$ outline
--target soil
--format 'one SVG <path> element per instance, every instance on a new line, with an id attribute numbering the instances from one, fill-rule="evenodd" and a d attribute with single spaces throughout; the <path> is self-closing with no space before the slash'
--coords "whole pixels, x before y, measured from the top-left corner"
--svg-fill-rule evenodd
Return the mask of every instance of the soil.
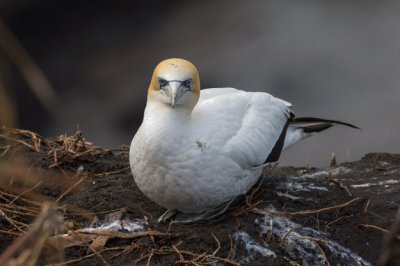
<path id="1" fill-rule="evenodd" d="M 128 158 L 129 148 L 125 146 L 112 150 L 96 147 L 84 139 L 79 131 L 73 136 L 63 136 L 53 139 L 45 139 L 32 132 L 12 129 L 0 129 L 0 166 L 1 188 L 0 206 L 11 204 L 6 195 L 17 195 L 12 203 L 29 208 L 30 201 L 40 204 L 45 201 L 56 202 L 57 213 L 62 215 L 69 231 L 85 228 L 97 228 L 113 221 L 126 221 L 140 225 L 136 231 L 144 233 L 140 236 L 122 237 L 118 234 L 108 238 L 96 248 L 98 254 L 93 254 L 88 243 L 74 245 L 64 249 L 64 261 L 71 265 L 170 265 L 176 263 L 191 264 L 230 265 L 234 264 L 253 265 L 375 265 L 383 251 L 389 251 L 390 265 L 400 265 L 400 258 L 394 256 L 399 248 L 399 239 L 384 245 L 384 236 L 389 237 L 381 229 L 390 230 L 399 207 L 400 197 L 400 154 L 370 153 L 358 161 L 348 162 L 322 169 L 306 167 L 271 167 L 266 169 L 258 186 L 233 208 L 217 221 L 189 225 L 158 223 L 157 219 L 165 210 L 149 200 L 138 190 L 130 172 Z M 21 233 L 2 215 L 0 219 L 0 252 L 4 251 Z M 35 217 L 7 213 L 7 209 L 0 207 L 8 216 L 21 224 L 33 222 Z M 43 265 L 49 262 L 44 250 L 38 264 Z M 122 227 L 119 232 L 127 233 L 129 229 Z M 94 236 L 91 241 L 98 241 Z"/>

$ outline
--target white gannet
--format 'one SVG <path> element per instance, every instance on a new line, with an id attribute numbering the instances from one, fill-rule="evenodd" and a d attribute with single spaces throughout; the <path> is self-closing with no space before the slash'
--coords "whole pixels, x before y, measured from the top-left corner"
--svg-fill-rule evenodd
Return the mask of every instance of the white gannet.
<path id="1" fill-rule="evenodd" d="M 235 198 L 248 192 L 257 182 L 265 165 L 278 160 L 282 150 L 307 137 L 337 124 L 358 128 L 350 124 L 337 121 L 315 118 L 295 118 L 290 103 L 263 92 L 247 92 L 232 88 L 214 88 L 201 90 L 198 71 L 192 63 L 183 59 L 173 58 L 162 61 L 155 68 L 148 91 L 147 100 L 143 121 L 131 143 L 129 157 L 133 177 L 139 189 L 151 200 L 168 209 L 158 220 L 163 221 L 178 213 L 185 213 L 186 218 L 174 220 L 178 222 L 192 222 L 212 218 L 224 212 Z"/>

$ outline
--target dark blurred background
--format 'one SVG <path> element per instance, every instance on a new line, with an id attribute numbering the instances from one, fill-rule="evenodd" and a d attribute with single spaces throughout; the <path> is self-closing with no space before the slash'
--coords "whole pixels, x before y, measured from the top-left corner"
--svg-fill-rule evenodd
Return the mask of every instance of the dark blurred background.
<path id="1" fill-rule="evenodd" d="M 399 152 L 400 54 L 400 1 L 281 1 L 234 1 L 230 0 L 210 1 L 156 0 L 144 1 L 125 0 L 113 1 L 0 0 L 0 14 L 3 24 L 0 39 L 2 46 L 0 50 L 0 104 L 4 123 L 35 131 L 47 137 L 74 133 L 78 123 L 85 136 L 99 146 L 112 147 L 129 144 L 142 119 L 148 85 L 153 69 L 158 62 L 168 57 L 181 57 L 191 61 L 199 68 L 203 87 L 217 87 L 230 86 L 251 91 L 265 91 L 291 102 L 294 106 L 297 116 L 314 116 L 341 120 L 359 125 L 361 131 L 338 127 L 296 145 L 283 155 L 281 164 L 310 165 L 324 166 L 329 163 L 331 152 L 336 153 L 339 162 L 358 159 L 367 152 Z M 28 82 L 39 83 L 34 67 L 40 68 L 55 92 L 39 101 L 41 92 L 36 92 Z M 21 44 L 21 50 L 14 51 L 16 41 Z M 33 62 L 23 56 L 23 49 Z M 54 106 L 46 109 L 46 101 Z"/>

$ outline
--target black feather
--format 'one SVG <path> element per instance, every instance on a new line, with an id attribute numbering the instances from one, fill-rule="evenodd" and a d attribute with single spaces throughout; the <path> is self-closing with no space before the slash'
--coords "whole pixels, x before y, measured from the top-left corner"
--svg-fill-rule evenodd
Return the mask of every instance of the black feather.
<path id="1" fill-rule="evenodd" d="M 304 129 L 304 132 L 319 132 L 330 127 L 335 125 L 336 124 L 342 125 L 357 129 L 361 129 L 360 128 L 356 126 L 349 123 L 344 122 L 335 120 L 324 119 L 312 117 L 300 117 L 296 118 L 293 118 L 290 124 L 292 125 L 301 124 L 308 124 L 312 123 L 312 125 L 309 125 L 299 126 Z"/>

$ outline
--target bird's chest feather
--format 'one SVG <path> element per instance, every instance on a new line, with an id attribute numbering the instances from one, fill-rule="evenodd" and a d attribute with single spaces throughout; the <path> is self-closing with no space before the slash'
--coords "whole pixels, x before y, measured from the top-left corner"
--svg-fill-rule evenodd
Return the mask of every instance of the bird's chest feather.
<path id="1" fill-rule="evenodd" d="M 197 170 L 202 167 L 202 164 L 206 163 L 211 148 L 207 140 L 193 134 L 189 125 L 184 125 L 176 123 L 167 123 L 143 123 L 132 142 L 130 156 L 131 164 L 137 174 L 137 179 L 141 176 L 160 178 L 164 178 L 169 175 L 179 176 L 196 175 Z"/>

